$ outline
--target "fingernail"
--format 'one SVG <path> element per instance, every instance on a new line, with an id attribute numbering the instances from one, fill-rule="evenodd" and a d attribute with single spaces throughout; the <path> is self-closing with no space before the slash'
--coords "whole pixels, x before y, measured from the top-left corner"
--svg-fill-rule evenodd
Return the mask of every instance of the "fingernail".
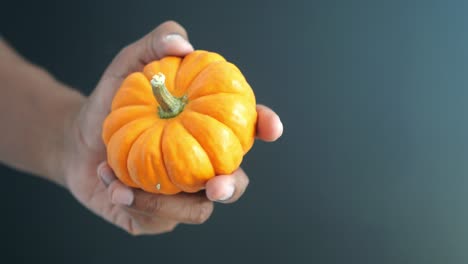
<path id="1" fill-rule="evenodd" d="M 181 45 L 185 48 L 193 49 L 193 46 L 181 35 L 177 33 L 172 33 L 170 34 L 169 34 L 164 37 L 164 41 L 169 42 L 179 42 L 179 45 Z"/>
<path id="2" fill-rule="evenodd" d="M 226 186 L 223 192 L 217 200 L 219 202 L 223 202 L 227 201 L 232 198 L 233 194 L 234 194 L 235 188 L 233 184 L 230 184 Z"/>
<path id="3" fill-rule="evenodd" d="M 105 186 L 108 187 L 116 178 L 111 170 L 105 165 L 101 165 L 98 169 L 98 175 Z"/>
<path id="4" fill-rule="evenodd" d="M 129 206 L 133 203 L 134 195 L 132 191 L 128 188 L 116 188 L 112 194 L 111 199 L 112 203 L 117 204 Z"/>
<path id="5" fill-rule="evenodd" d="M 278 138 L 281 136 L 284 130 L 284 127 L 282 122 L 279 116 L 277 116 L 278 120 L 276 130 L 278 134 L 278 136 L 277 134 Z"/>

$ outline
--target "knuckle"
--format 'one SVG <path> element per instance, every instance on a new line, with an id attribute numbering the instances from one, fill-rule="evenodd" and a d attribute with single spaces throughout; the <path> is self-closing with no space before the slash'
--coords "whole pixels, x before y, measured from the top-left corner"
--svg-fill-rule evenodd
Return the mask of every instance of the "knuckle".
<path id="1" fill-rule="evenodd" d="M 163 204 L 159 196 L 151 196 L 147 199 L 146 199 L 143 205 L 143 211 L 148 212 L 146 213 L 156 214 L 160 212 L 162 210 Z"/>
<path id="2" fill-rule="evenodd" d="M 132 45 L 128 45 L 124 47 L 123 47 L 117 55 L 117 57 L 122 57 L 126 56 L 126 55 L 131 53 L 133 49 L 133 46 Z"/>
<path id="3" fill-rule="evenodd" d="M 245 187 L 246 189 L 249 185 L 250 181 L 249 177 L 245 177 Z"/>
<path id="4" fill-rule="evenodd" d="M 143 45 L 144 45 L 144 49 L 151 58 L 157 58 L 158 56 L 159 55 L 157 50 L 160 49 L 159 45 L 157 45 L 158 39 L 159 41 L 159 35 L 156 33 L 154 33 L 149 36 L 151 37 L 145 38 Z"/>
<path id="5" fill-rule="evenodd" d="M 179 25 L 176 21 L 172 20 L 166 20 L 165 22 L 161 23 L 159 27 L 161 28 L 166 27 L 170 27 L 179 26 Z"/>
<path id="6" fill-rule="evenodd" d="M 129 218 L 126 225 L 125 225 L 124 229 L 129 235 L 134 236 L 138 236 L 143 234 L 141 230 L 138 227 L 133 218 Z"/>
<path id="7" fill-rule="evenodd" d="M 115 181 L 111 183 L 107 189 L 107 193 L 109 198 L 109 202 L 110 201 L 114 200 L 112 198 L 116 189 L 118 188 L 119 184 L 119 182 L 117 181 Z"/>
<path id="8" fill-rule="evenodd" d="M 177 226 L 177 223 L 172 223 L 174 224 L 170 224 L 165 227 L 161 230 L 161 233 L 166 233 L 173 232 Z"/>
<path id="9" fill-rule="evenodd" d="M 212 202 L 206 202 L 206 201 L 191 207 L 189 211 L 189 221 L 196 224 L 202 224 L 208 220 L 211 215 L 213 210 L 213 206 Z"/>
<path id="10" fill-rule="evenodd" d="M 142 232 L 141 232 L 137 230 L 126 230 L 129 235 L 132 236 L 136 236 L 134 237 L 142 235 Z"/>
<path id="11" fill-rule="evenodd" d="M 233 200 L 238 200 L 245 192 L 250 182 L 249 177 L 246 175 L 244 173 L 242 177 L 240 177 L 239 182 L 237 185 L 236 190 L 236 194 L 234 194 L 235 199 Z"/>

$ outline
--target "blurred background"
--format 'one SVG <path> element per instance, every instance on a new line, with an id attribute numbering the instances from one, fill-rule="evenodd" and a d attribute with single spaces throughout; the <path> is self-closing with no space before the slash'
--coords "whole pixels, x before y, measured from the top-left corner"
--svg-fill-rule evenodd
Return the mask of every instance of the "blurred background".
<path id="1" fill-rule="evenodd" d="M 274 144 L 257 142 L 242 164 L 251 177 L 250 187 L 243 198 L 234 205 L 217 205 L 211 219 L 202 226 L 181 225 L 172 233 L 158 236 L 132 237 L 97 217 L 78 204 L 67 191 L 41 180 L 5 167 L 0 167 L 2 211 L 0 221 L 2 241 L 1 256 L 20 262 L 59 263 L 183 263 L 468 263 L 468 139 L 468 88 L 468 2 L 462 1 L 140 1 L 7 1 L 2 2 L 0 17 L 1 33 L 22 55 L 53 73 L 57 78 L 89 95 L 106 66 L 122 47 L 144 35 L 165 20 L 173 19 L 185 26 L 195 48 L 219 52 L 240 67 L 254 89 L 259 103 L 269 105 L 279 113 L 285 126 L 284 136 Z"/>

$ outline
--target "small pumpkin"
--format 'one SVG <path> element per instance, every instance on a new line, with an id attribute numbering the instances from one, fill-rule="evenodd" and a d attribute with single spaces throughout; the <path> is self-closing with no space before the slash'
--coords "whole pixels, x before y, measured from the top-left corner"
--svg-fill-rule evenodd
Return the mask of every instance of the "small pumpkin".
<path id="1" fill-rule="evenodd" d="M 244 155 L 250 150 L 254 142 L 257 115 L 255 97 L 253 92 L 240 70 L 217 53 L 197 50 L 182 58 L 170 56 L 150 63 L 144 67 L 143 71 L 130 74 L 123 82 L 113 98 L 110 112 L 103 124 L 102 138 L 106 146 L 108 162 L 118 178 L 126 185 L 139 188 L 151 193 L 174 194 L 181 192 L 196 192 L 204 188 L 206 182 L 216 175 L 232 173 L 240 165 Z"/>

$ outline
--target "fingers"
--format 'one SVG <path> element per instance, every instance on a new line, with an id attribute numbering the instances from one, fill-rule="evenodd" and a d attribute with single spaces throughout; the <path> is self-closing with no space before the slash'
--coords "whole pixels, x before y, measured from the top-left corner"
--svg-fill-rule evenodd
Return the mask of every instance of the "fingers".
<path id="1" fill-rule="evenodd" d="M 257 125 L 257 137 L 262 140 L 269 142 L 275 141 L 282 135 L 283 131 L 283 125 L 278 115 L 274 111 L 267 107 L 263 105 L 257 105 L 258 120 Z"/>
<path id="2" fill-rule="evenodd" d="M 98 170 L 98 175 L 105 186 L 106 186 L 109 198 L 112 203 L 118 205 L 122 205 L 129 206 L 133 203 L 134 199 L 134 194 L 133 190 L 129 187 L 125 185 L 117 179 L 112 170 L 105 161 L 98 166 L 97 172 Z"/>
<path id="3" fill-rule="evenodd" d="M 193 194 L 182 193 L 177 195 L 161 195 L 153 194 L 131 188 L 126 186 L 117 179 L 109 166 L 105 162 L 98 166 L 98 174 L 102 182 L 107 188 L 109 199 L 113 204 L 125 206 L 128 211 L 134 214 L 160 218 L 188 224 L 201 224 L 208 220 L 213 211 L 213 203 L 207 199 L 203 193 Z"/>
<path id="4" fill-rule="evenodd" d="M 173 220 L 156 217 L 145 216 L 139 215 L 135 215 L 131 216 L 126 216 L 131 218 L 120 225 L 120 226 L 129 233 L 133 235 L 151 235 L 160 234 L 164 233 L 171 232 L 178 226 L 178 222 Z"/>
<path id="5" fill-rule="evenodd" d="M 193 51 L 193 47 L 188 41 L 187 33 L 183 27 L 174 21 L 169 21 L 162 24 L 141 39 L 123 49 L 109 66 L 104 75 L 108 75 L 117 78 L 125 78 L 129 73 L 140 70 L 145 64 L 169 55 L 178 56 L 183 56 Z"/>
<path id="6" fill-rule="evenodd" d="M 183 193 L 175 195 L 157 195 L 138 190 L 136 190 L 134 203 L 130 207 L 131 210 L 144 214 L 156 216 L 163 218 L 175 220 L 182 223 L 191 224 L 201 224 L 208 220 L 213 211 L 213 203 L 207 199 L 205 195 L 201 193 L 195 194 L 191 194 Z"/>
<path id="7" fill-rule="evenodd" d="M 223 203 L 232 203 L 238 200 L 242 195 L 245 191 L 249 183 L 249 179 L 243 170 L 239 168 L 231 175 L 223 175 L 217 176 L 208 181 L 206 185 L 206 195 L 211 201 L 215 201 Z"/>
<path id="8" fill-rule="evenodd" d="M 152 217 L 144 215 L 132 214 L 127 213 L 125 210 L 115 210 L 115 214 L 110 217 L 110 221 L 124 230 L 128 233 L 132 235 L 156 234 L 160 234 L 173 231 L 179 223 L 169 219 L 165 219 L 157 217 Z"/>
<path id="9" fill-rule="evenodd" d="M 192 51 L 193 51 L 193 46 L 188 41 L 188 35 L 185 29 L 179 24 L 173 21 L 167 21 L 158 26 L 157 28 L 137 42 L 136 44 L 140 49 L 141 60 L 146 64 L 152 61 L 169 55 L 176 56 L 183 56 Z"/>

